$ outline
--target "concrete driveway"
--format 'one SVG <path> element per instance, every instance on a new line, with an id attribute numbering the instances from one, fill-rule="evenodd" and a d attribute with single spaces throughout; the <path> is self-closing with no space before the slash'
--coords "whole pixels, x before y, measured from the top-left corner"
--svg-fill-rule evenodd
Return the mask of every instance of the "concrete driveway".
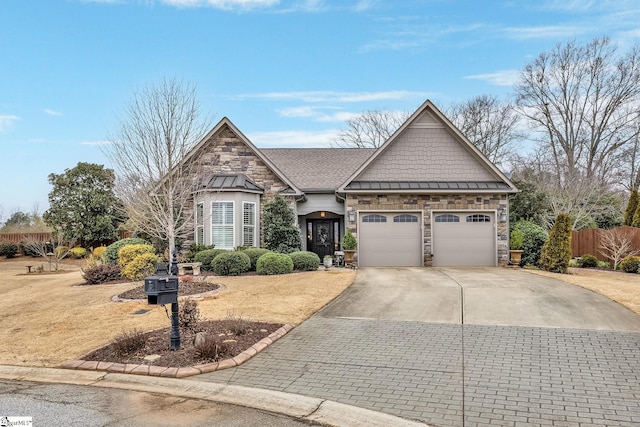
<path id="1" fill-rule="evenodd" d="M 379 268 L 360 269 L 355 283 L 331 304 L 317 314 L 322 317 L 388 320 L 487 325 L 523 326 L 628 331 L 640 332 L 640 318 L 634 313 L 615 302 L 594 292 L 553 279 L 529 273 L 525 269 L 481 268 Z"/>
<path id="2" fill-rule="evenodd" d="M 366 268 L 359 271 L 357 282 L 334 301 L 249 362 L 239 367 L 193 377 L 198 380 L 261 388 L 315 397 L 361 407 L 439 426 L 594 426 L 640 426 L 640 317 L 620 305 L 587 290 L 520 270 L 493 268 L 420 268 L 382 269 Z"/>

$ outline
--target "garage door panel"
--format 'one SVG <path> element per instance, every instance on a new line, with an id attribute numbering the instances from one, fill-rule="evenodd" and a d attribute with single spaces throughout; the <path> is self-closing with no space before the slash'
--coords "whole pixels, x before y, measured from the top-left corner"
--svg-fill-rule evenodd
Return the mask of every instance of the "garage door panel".
<path id="1" fill-rule="evenodd" d="M 359 226 L 359 246 L 358 250 L 359 262 L 360 266 L 422 266 L 422 251 L 423 233 L 421 225 L 422 213 L 400 213 L 376 212 L 363 214 L 360 219 Z M 395 218 L 404 222 L 394 222 Z M 365 222 L 365 218 L 373 222 Z"/>
<path id="2" fill-rule="evenodd" d="M 435 214 L 436 220 L 433 225 L 433 266 L 496 266 L 496 236 L 494 214 L 469 212 L 449 212 Z M 438 219 L 451 222 L 439 222 Z M 453 222 L 456 218 L 460 222 Z"/>

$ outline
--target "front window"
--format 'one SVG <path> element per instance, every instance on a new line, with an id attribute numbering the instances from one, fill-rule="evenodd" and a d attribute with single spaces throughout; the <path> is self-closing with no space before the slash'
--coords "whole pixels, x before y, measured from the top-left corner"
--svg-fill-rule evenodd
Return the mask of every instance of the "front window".
<path id="1" fill-rule="evenodd" d="M 204 203 L 198 203 L 196 210 L 196 244 L 204 244 Z"/>
<path id="2" fill-rule="evenodd" d="M 255 246 L 256 217 L 256 204 L 249 202 L 243 202 L 243 240 L 242 244 L 245 246 Z"/>
<path id="3" fill-rule="evenodd" d="M 225 249 L 232 249 L 234 246 L 234 202 L 212 202 L 212 242 L 216 248 Z"/>

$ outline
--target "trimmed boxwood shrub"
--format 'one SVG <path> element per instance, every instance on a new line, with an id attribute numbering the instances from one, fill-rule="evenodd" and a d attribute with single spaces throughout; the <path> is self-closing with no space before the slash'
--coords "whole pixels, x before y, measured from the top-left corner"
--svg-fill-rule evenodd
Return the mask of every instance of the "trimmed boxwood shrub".
<path id="1" fill-rule="evenodd" d="M 636 256 L 626 256 L 620 263 L 620 267 L 624 272 L 631 273 L 637 273 L 640 269 L 640 257 Z"/>
<path id="2" fill-rule="evenodd" d="M 87 254 L 87 250 L 84 248 L 78 246 L 71 249 L 70 252 L 71 257 L 75 259 L 80 259 L 84 258 Z"/>
<path id="3" fill-rule="evenodd" d="M 200 252 L 206 250 L 214 249 L 216 245 L 207 245 L 195 243 L 192 243 L 189 247 L 189 248 L 185 255 L 187 262 L 194 262 L 195 260 L 195 255 Z"/>
<path id="4" fill-rule="evenodd" d="M 256 269 L 257 273 L 263 275 L 274 275 L 291 273 L 293 270 L 293 261 L 287 254 L 275 253 L 267 253 L 263 255 L 258 259 Z"/>
<path id="5" fill-rule="evenodd" d="M 0 243 L 0 256 L 6 256 L 7 258 L 11 258 L 16 256 L 18 252 L 18 247 L 16 244 L 12 243 Z"/>
<path id="6" fill-rule="evenodd" d="M 135 244 L 123 246 L 118 252 L 118 263 L 122 269 L 140 255 L 147 253 L 155 254 L 155 250 L 152 245 L 144 244 Z"/>
<path id="7" fill-rule="evenodd" d="M 124 266 L 121 270 L 121 274 L 122 276 L 132 280 L 139 280 L 154 273 L 156 268 L 156 264 L 162 262 L 161 258 L 152 253 L 144 253 L 136 257 Z"/>
<path id="8" fill-rule="evenodd" d="M 317 270 L 320 264 L 320 260 L 319 256 L 315 253 L 307 251 L 299 251 L 288 254 L 288 256 L 292 259 L 293 265 L 294 270 L 309 271 L 313 271 Z"/>
<path id="9" fill-rule="evenodd" d="M 198 252 L 194 257 L 194 261 L 202 263 L 201 267 L 203 270 L 210 271 L 213 269 L 211 264 L 214 258 L 219 254 L 228 252 L 227 250 L 219 249 L 209 249 L 202 251 Z"/>
<path id="10" fill-rule="evenodd" d="M 83 278 L 90 284 L 98 284 L 112 281 L 117 280 L 121 278 L 121 271 L 119 266 L 115 265 L 103 264 L 87 269 L 83 271 Z"/>
<path id="11" fill-rule="evenodd" d="M 527 265 L 538 266 L 542 247 L 547 239 L 547 233 L 542 227 L 530 220 L 520 220 L 515 223 L 512 232 L 519 231 L 522 235 L 522 246 L 521 248 L 523 251 L 520 264 L 521 267 Z"/>
<path id="12" fill-rule="evenodd" d="M 235 251 L 233 252 L 220 253 L 212 260 L 211 265 L 212 270 L 215 274 L 223 276 L 237 276 L 250 270 L 251 264 L 249 256 L 242 252 Z"/>
<path id="13" fill-rule="evenodd" d="M 121 248 L 127 245 L 138 244 L 150 244 L 149 242 L 143 239 L 139 238 L 127 238 L 116 241 L 107 247 L 102 257 L 102 261 L 106 264 L 117 265 L 118 263 L 118 253 Z"/>
<path id="14" fill-rule="evenodd" d="M 594 256 L 590 254 L 585 254 L 578 260 L 577 265 L 582 268 L 593 268 L 598 267 L 598 259 Z"/>
<path id="15" fill-rule="evenodd" d="M 94 258 L 98 259 L 102 259 L 102 257 L 106 250 L 106 246 L 100 246 L 95 248 L 94 247 L 92 254 Z"/>
<path id="16" fill-rule="evenodd" d="M 245 254 L 250 258 L 251 264 L 250 271 L 256 271 L 257 260 L 263 255 L 270 252 L 272 252 L 267 249 L 261 248 L 249 248 L 244 250 L 241 252 Z"/>

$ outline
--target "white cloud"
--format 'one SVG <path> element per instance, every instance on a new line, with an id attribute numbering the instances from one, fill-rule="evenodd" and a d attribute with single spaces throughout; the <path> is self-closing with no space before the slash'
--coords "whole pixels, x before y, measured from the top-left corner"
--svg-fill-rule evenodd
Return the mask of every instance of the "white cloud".
<path id="1" fill-rule="evenodd" d="M 423 99 L 429 96 L 427 92 L 397 91 L 367 92 L 345 92 L 323 91 L 303 91 L 299 92 L 275 92 L 252 94 L 241 94 L 233 97 L 236 99 L 259 99 L 282 100 L 294 100 L 312 103 L 326 102 L 341 103 L 351 103 L 392 100 L 395 101 L 413 99 Z"/>
<path id="2" fill-rule="evenodd" d="M 541 26 L 519 27 L 512 27 L 504 28 L 502 31 L 506 36 L 514 40 L 548 39 L 560 39 L 574 37 L 580 34 L 587 32 L 589 29 L 585 27 L 564 25 L 558 25 L 554 26 Z"/>
<path id="3" fill-rule="evenodd" d="M 211 7 L 224 10 L 249 10 L 259 8 L 265 8 L 277 5 L 279 4 L 280 0 L 162 0 L 163 3 L 173 6 L 182 7 Z"/>
<path id="4" fill-rule="evenodd" d="M 84 141 L 80 143 L 81 145 L 94 146 L 100 146 L 111 145 L 112 143 L 112 141 L 106 140 L 97 140 L 93 141 Z"/>
<path id="5" fill-rule="evenodd" d="M 50 109 L 43 109 L 44 113 L 51 116 L 62 116 L 63 114 L 63 113 Z"/>
<path id="6" fill-rule="evenodd" d="M 247 137 L 257 146 L 263 148 L 282 148 L 293 147 L 297 148 L 324 147 L 331 147 L 331 141 L 337 137 L 339 130 L 331 129 L 333 130 L 313 131 L 284 131 L 258 132 L 247 134 Z"/>
<path id="7" fill-rule="evenodd" d="M 519 70 L 503 70 L 493 73 L 489 73 L 467 76 L 463 78 L 467 79 L 478 80 L 483 80 L 488 82 L 491 84 L 499 86 L 512 86 L 516 84 L 519 78 Z"/>
<path id="8" fill-rule="evenodd" d="M 327 113 L 326 110 L 340 110 L 336 107 L 324 107 L 302 106 L 298 107 L 292 107 L 279 110 L 277 111 L 282 117 L 293 118 L 309 118 L 318 122 L 340 122 L 342 123 L 351 118 L 359 114 L 342 111 L 335 111 Z"/>
<path id="9" fill-rule="evenodd" d="M 3 132 L 9 129 L 16 121 L 20 120 L 19 116 L 13 115 L 4 115 L 0 114 L 0 132 Z"/>

